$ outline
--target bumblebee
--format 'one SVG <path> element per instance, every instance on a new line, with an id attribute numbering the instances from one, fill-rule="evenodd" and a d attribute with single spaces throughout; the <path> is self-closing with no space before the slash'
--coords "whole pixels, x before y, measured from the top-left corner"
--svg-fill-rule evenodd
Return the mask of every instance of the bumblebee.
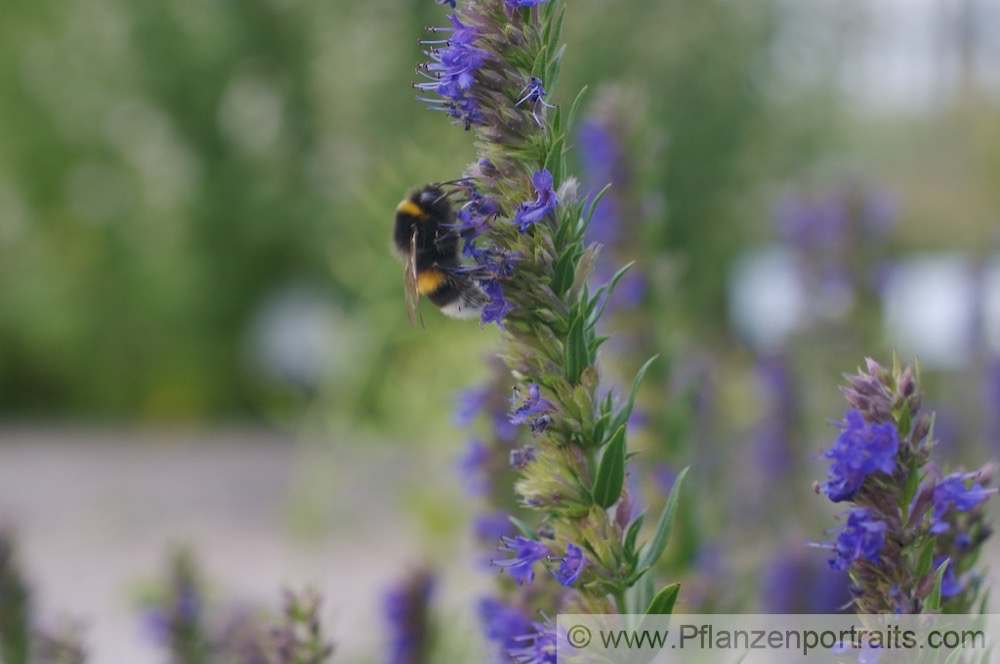
<path id="1" fill-rule="evenodd" d="M 404 263 L 404 280 L 407 309 L 411 323 L 423 322 L 418 309 L 420 295 L 424 295 L 446 315 L 456 318 L 475 318 L 487 302 L 488 298 L 469 273 L 462 271 L 459 250 L 461 235 L 454 229 L 455 216 L 448 194 L 440 184 L 429 184 L 407 196 L 396 208 L 393 247 Z"/>

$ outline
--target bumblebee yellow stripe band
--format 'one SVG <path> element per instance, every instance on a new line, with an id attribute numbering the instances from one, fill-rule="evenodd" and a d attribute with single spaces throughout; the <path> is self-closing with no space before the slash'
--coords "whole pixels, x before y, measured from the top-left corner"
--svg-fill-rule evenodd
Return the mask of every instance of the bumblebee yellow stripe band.
<path id="1" fill-rule="evenodd" d="M 397 207 L 397 212 L 405 214 L 422 219 L 428 215 L 414 202 L 408 199 L 404 199 Z"/>
<path id="2" fill-rule="evenodd" d="M 445 274 L 434 268 L 421 272 L 417 276 L 417 289 L 420 294 L 425 295 L 436 291 L 445 283 L 446 279 Z"/>

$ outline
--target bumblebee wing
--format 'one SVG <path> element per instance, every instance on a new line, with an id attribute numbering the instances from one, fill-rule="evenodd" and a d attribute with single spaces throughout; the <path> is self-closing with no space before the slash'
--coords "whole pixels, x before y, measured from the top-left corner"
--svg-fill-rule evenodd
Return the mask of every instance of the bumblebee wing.
<path id="1" fill-rule="evenodd" d="M 421 315 L 419 311 L 419 294 L 416 265 L 417 243 L 417 229 L 414 228 L 410 241 L 410 246 L 409 251 L 404 258 L 404 285 L 407 310 L 411 324 L 416 325 L 418 319 L 422 328 L 425 326 Z"/>

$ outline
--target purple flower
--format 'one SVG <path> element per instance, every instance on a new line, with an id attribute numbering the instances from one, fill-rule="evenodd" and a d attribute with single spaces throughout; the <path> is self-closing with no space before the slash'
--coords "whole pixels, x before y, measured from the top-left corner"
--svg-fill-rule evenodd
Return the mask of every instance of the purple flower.
<path id="1" fill-rule="evenodd" d="M 832 449 L 824 451 L 822 457 L 833 461 L 828 473 L 828 480 L 820 485 L 821 491 L 835 503 L 852 498 L 860 488 L 866 476 L 878 472 L 891 473 L 895 467 L 899 443 L 897 430 L 891 423 L 877 424 L 868 424 L 859 411 L 851 409 L 845 413 L 845 424 Z"/>
<path id="2" fill-rule="evenodd" d="M 510 422 L 515 425 L 528 423 L 533 435 L 540 433 L 548 426 L 550 419 L 548 413 L 554 409 L 552 404 L 547 400 L 540 397 L 540 390 L 537 384 L 533 383 L 529 385 L 528 397 L 523 400 L 510 417 Z M 515 393 L 513 401 L 516 401 L 519 395 L 515 387 Z"/>
<path id="3" fill-rule="evenodd" d="M 558 569 L 552 572 L 559 583 L 565 586 L 572 586 L 577 580 L 585 565 L 586 561 L 582 549 L 571 542 L 567 542 L 566 555 L 565 554 Z"/>
<path id="4" fill-rule="evenodd" d="M 434 577 L 426 572 L 420 572 L 385 594 L 383 609 L 390 631 L 388 661 L 393 664 L 406 664 L 425 661 L 429 641 L 428 606 L 434 585 Z"/>
<path id="5" fill-rule="evenodd" d="M 543 99 L 547 94 L 540 79 L 534 76 L 531 76 L 528 83 L 521 91 L 521 98 L 516 102 L 515 107 L 525 102 L 530 102 L 532 105 L 532 116 L 539 125 L 543 124 L 537 113 L 539 104 L 544 108 L 555 108 L 555 106 L 544 101 Z"/>
<path id="6" fill-rule="evenodd" d="M 815 614 L 835 613 L 852 600 L 848 589 L 849 579 L 844 572 L 831 570 L 828 565 L 802 551 L 792 550 L 779 553 L 768 564 L 761 579 L 760 600 L 762 612 L 778 614 Z"/>
<path id="7" fill-rule="evenodd" d="M 886 522 L 875 518 L 868 508 L 859 508 L 850 511 L 846 522 L 838 534 L 834 542 L 827 547 L 833 549 L 835 557 L 829 561 L 831 568 L 838 571 L 846 569 L 856 560 L 879 561 L 879 553 L 884 545 L 885 533 L 888 527 Z"/>
<path id="8" fill-rule="evenodd" d="M 478 613 L 487 639 L 499 642 L 504 651 L 517 646 L 519 642 L 516 639 L 531 629 L 532 621 L 521 611 L 490 597 L 486 597 L 480 600 Z"/>
<path id="9" fill-rule="evenodd" d="M 489 302 L 484 306 L 481 316 L 481 324 L 485 325 L 492 322 L 496 322 L 499 327 L 503 328 L 502 321 L 512 308 L 511 304 L 504 296 L 503 290 L 499 282 L 494 279 L 480 282 L 483 290 L 489 299 Z"/>
<path id="10" fill-rule="evenodd" d="M 774 212 L 774 224 L 780 236 L 789 243 L 804 249 L 831 247 L 839 246 L 842 242 L 849 222 L 845 202 L 841 196 L 834 195 L 818 200 L 810 200 L 794 196 L 787 196 L 778 203 Z"/>
<path id="11" fill-rule="evenodd" d="M 494 279 L 509 279 L 513 277 L 515 264 L 522 257 L 521 253 L 508 251 L 497 248 L 493 248 L 484 251 L 480 254 L 479 259 L 480 264 L 487 270 Z"/>
<path id="12" fill-rule="evenodd" d="M 491 393 L 489 384 L 463 390 L 456 395 L 456 406 L 453 415 L 453 420 L 456 426 L 466 427 L 472 424 L 476 417 L 486 406 Z"/>
<path id="13" fill-rule="evenodd" d="M 535 622 L 531 633 L 517 636 L 514 640 L 525 645 L 510 649 L 506 652 L 519 664 L 556 664 L 557 645 L 555 629 L 550 625 Z"/>
<path id="14" fill-rule="evenodd" d="M 502 537 L 500 550 L 514 554 L 512 558 L 504 560 L 495 560 L 491 563 L 506 569 L 511 576 L 520 585 L 526 581 L 530 584 L 534 578 L 533 564 L 548 557 L 549 553 L 548 547 L 540 542 L 528 539 L 522 536 L 517 536 L 514 538 Z"/>
<path id="15" fill-rule="evenodd" d="M 479 515 L 474 518 L 474 531 L 477 538 L 484 540 L 496 540 L 512 534 L 514 530 L 514 526 L 511 522 L 507 513 L 502 511 L 488 513 Z"/>
<path id="16" fill-rule="evenodd" d="M 169 646 L 181 634 L 197 632 L 201 621 L 202 601 L 199 590 L 193 577 L 187 576 L 186 570 L 177 574 L 171 596 L 164 603 L 148 607 L 143 612 L 140 618 L 143 632 L 157 645 Z"/>
<path id="17" fill-rule="evenodd" d="M 484 442 L 478 437 L 474 437 L 469 440 L 467 448 L 464 454 L 458 462 L 458 470 L 465 481 L 467 490 L 474 495 L 482 495 L 489 489 L 490 485 L 489 479 L 484 471 L 490 460 L 490 452 Z"/>
<path id="18" fill-rule="evenodd" d="M 942 519 L 953 505 L 956 511 L 967 511 L 986 500 L 989 495 L 996 493 L 998 489 L 984 489 L 978 482 L 971 487 L 966 487 L 965 481 L 975 475 L 975 473 L 966 474 L 952 473 L 937 483 L 933 490 L 934 522 L 931 528 L 932 533 L 938 534 L 949 531 L 950 525 Z"/>
<path id="19" fill-rule="evenodd" d="M 590 224 L 587 230 L 588 239 L 606 246 L 617 244 L 622 232 L 622 207 L 615 191 L 629 180 L 629 175 L 625 166 L 625 155 L 620 141 L 605 121 L 591 119 L 583 123 L 577 132 L 577 140 L 580 146 L 581 163 L 587 188 L 592 191 L 587 201 L 588 211 L 594 204 L 595 193 L 610 183 L 614 187 L 601 200 L 599 205 L 592 210 Z M 599 262 L 600 271 L 613 273 L 618 266 L 604 266 L 600 254 Z"/>
<path id="20" fill-rule="evenodd" d="M 523 7 L 532 7 L 545 2 L 548 2 L 548 0 L 505 0 L 505 4 L 510 8 Z"/>
<path id="21" fill-rule="evenodd" d="M 534 203 L 523 203 L 519 205 L 514 218 L 514 222 L 521 232 L 526 232 L 529 227 L 545 218 L 549 214 L 553 213 L 559 202 L 553 189 L 553 177 L 547 169 L 535 172 L 532 176 L 532 183 L 538 195 Z"/>
<path id="22" fill-rule="evenodd" d="M 430 47 L 425 53 L 431 61 L 419 67 L 418 72 L 427 81 L 413 84 L 416 89 L 441 95 L 441 99 L 418 97 L 420 101 L 428 102 L 430 109 L 445 111 L 452 117 L 464 124 L 467 130 L 474 124 L 480 124 L 483 120 L 483 115 L 474 99 L 466 94 L 474 84 L 476 72 L 490 56 L 486 51 L 471 46 L 478 37 L 478 31 L 461 23 L 456 14 L 448 16 L 452 24 L 451 28 L 434 28 L 431 32 L 452 32 L 450 38 L 443 40 L 425 40 L 421 43 Z"/>
<path id="23" fill-rule="evenodd" d="M 510 464 L 516 468 L 522 470 L 530 463 L 536 459 L 536 451 L 534 447 L 528 446 L 524 446 L 524 447 L 512 450 L 510 453 Z"/>

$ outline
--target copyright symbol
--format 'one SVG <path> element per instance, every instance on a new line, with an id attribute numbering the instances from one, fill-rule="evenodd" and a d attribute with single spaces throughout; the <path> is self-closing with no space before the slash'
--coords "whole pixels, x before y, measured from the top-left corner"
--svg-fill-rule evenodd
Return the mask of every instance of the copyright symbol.
<path id="1" fill-rule="evenodd" d="M 567 630 L 567 641 L 572 647 L 580 649 L 587 647 L 591 641 L 592 637 L 591 630 L 587 627 L 583 625 L 576 625 Z"/>

